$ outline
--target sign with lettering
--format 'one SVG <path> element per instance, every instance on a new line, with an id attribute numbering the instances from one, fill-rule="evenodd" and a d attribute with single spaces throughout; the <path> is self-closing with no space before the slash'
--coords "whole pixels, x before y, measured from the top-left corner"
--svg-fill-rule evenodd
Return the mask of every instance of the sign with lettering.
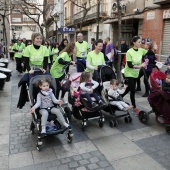
<path id="1" fill-rule="evenodd" d="M 163 19 L 167 19 L 170 18 L 170 9 L 166 10 L 164 10 L 163 13 Z"/>
<path id="2" fill-rule="evenodd" d="M 147 18 L 145 19 L 150 20 L 155 19 L 155 11 L 151 11 L 153 12 L 147 12 Z"/>
<path id="3" fill-rule="evenodd" d="M 74 33 L 75 32 L 75 28 L 72 28 L 65 27 L 61 28 L 58 28 L 58 31 L 62 33 Z"/>

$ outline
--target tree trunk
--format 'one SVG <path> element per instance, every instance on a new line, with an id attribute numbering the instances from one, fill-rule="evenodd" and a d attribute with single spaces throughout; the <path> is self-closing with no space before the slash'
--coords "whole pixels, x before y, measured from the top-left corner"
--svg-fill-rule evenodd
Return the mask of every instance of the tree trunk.
<path id="1" fill-rule="evenodd" d="M 5 17 L 4 16 L 2 17 L 4 25 L 3 31 L 4 37 L 2 38 L 5 38 L 5 44 L 6 42 L 5 46 L 5 50 L 6 58 L 8 58 L 8 43 L 7 32 L 5 20 Z"/>

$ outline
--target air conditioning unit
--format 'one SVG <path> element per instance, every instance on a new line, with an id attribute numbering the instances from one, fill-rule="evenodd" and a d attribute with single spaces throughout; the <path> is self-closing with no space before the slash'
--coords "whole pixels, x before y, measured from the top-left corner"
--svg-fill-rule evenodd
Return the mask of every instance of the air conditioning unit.
<path id="1" fill-rule="evenodd" d="M 112 13 L 118 13 L 118 7 L 117 2 L 114 2 L 112 6 Z M 122 3 L 120 3 L 120 7 L 122 15 L 123 14 L 125 14 L 126 10 L 126 5 Z"/>
<path id="2" fill-rule="evenodd" d="M 112 13 L 117 13 L 118 11 L 118 9 L 117 2 L 114 2 L 112 6 Z"/>

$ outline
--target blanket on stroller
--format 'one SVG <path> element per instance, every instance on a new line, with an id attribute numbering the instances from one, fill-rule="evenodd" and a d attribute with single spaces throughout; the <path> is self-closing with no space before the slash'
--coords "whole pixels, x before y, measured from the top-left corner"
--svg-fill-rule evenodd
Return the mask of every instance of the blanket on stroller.
<path id="1" fill-rule="evenodd" d="M 151 106 L 152 107 L 153 107 L 158 115 L 157 116 L 163 115 L 166 119 L 170 119 L 170 93 L 165 92 L 167 91 L 159 90 L 153 90 L 155 91 L 151 91 L 153 92 L 149 95 L 148 100 Z"/>

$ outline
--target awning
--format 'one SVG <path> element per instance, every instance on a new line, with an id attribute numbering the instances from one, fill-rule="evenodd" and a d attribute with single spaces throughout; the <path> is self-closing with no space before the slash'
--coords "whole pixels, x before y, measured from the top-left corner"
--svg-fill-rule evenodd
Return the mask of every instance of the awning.
<path id="1" fill-rule="evenodd" d="M 134 15 L 122 17 L 122 20 L 126 20 L 135 19 L 142 19 L 145 17 L 141 14 L 139 15 Z M 118 22 L 118 18 L 114 18 L 116 19 L 107 20 L 102 23 L 106 24 L 110 24 L 116 22 Z"/>

